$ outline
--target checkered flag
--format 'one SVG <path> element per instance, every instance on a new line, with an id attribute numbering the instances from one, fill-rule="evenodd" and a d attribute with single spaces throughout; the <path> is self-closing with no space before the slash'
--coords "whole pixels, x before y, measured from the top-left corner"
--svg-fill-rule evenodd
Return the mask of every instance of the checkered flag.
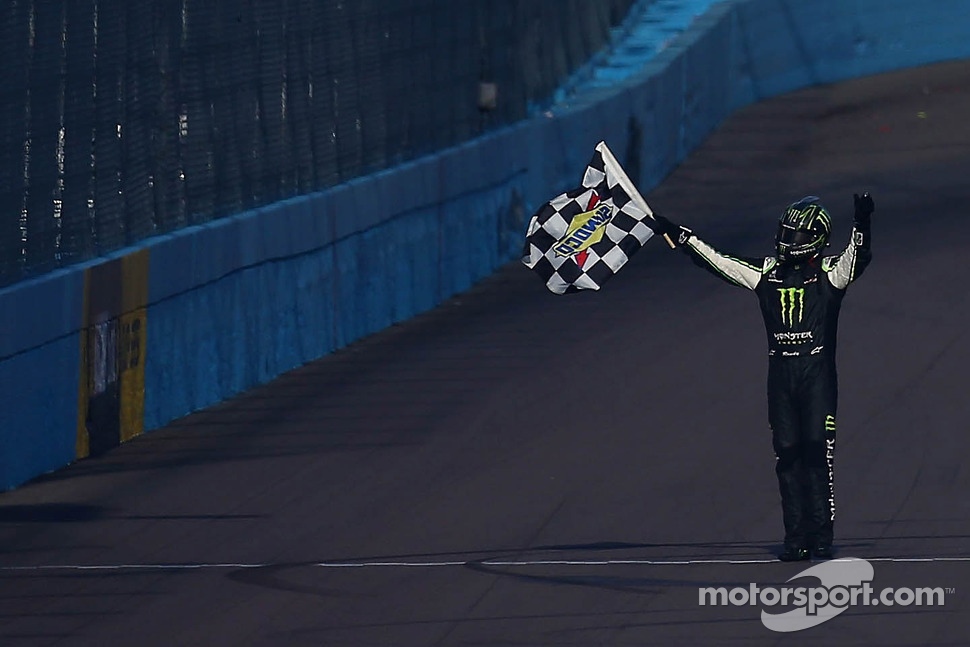
<path id="1" fill-rule="evenodd" d="M 542 206 L 529 222 L 522 262 L 541 276 L 549 290 L 557 294 L 588 290 L 599 290 L 654 233 L 644 219 L 652 217 L 651 211 L 604 142 L 599 142 L 585 172 L 582 185 L 558 196 Z"/>

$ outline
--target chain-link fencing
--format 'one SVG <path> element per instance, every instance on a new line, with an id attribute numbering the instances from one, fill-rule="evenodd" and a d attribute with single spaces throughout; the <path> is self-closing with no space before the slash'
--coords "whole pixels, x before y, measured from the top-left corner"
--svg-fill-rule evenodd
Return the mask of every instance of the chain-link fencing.
<path id="1" fill-rule="evenodd" d="M 621 22 L 635 0 L 115 0 L 7 0 L 0 11 L 0 58 L 5 66 L 0 96 L 0 286 L 129 245 L 144 238 L 333 185 L 460 142 L 520 119 L 551 95 L 557 85 L 608 41 L 610 28 Z"/>

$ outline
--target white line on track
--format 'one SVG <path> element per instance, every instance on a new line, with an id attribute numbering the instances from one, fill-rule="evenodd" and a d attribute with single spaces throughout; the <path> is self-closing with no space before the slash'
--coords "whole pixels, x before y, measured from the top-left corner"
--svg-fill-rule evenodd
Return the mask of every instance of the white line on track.
<path id="1" fill-rule="evenodd" d="M 471 566 L 515 568 L 520 567 L 553 566 L 588 567 L 593 566 L 666 566 L 723 565 L 742 565 L 780 563 L 777 559 L 718 559 L 662 560 L 637 559 L 615 560 L 493 560 L 486 559 L 458 561 L 362 561 L 324 562 L 308 564 L 260 563 L 192 563 L 120 564 L 84 565 L 76 564 L 12 565 L 0 565 L 0 572 L 32 572 L 65 570 L 70 571 L 121 571 L 125 570 L 140 571 L 242 569 L 278 567 L 310 567 L 335 569 L 372 568 L 434 568 Z M 918 563 L 970 562 L 970 556 L 950 557 L 876 557 L 860 558 L 870 562 Z M 857 558 L 838 558 L 834 561 Z"/>
<path id="2" fill-rule="evenodd" d="M 241 568 L 258 568 L 274 566 L 273 564 L 241 563 L 182 563 L 160 564 L 123 564 L 83 565 L 61 564 L 29 565 L 8 565 L 0 566 L 0 571 L 40 571 L 63 570 L 90 571 L 146 570 L 195 570 Z"/>

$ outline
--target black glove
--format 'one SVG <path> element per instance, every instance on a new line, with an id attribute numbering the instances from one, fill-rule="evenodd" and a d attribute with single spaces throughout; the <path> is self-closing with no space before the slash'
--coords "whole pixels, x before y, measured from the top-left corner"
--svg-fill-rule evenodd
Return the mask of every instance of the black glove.
<path id="1" fill-rule="evenodd" d="M 868 192 L 861 195 L 854 194 L 855 216 L 855 223 L 861 228 L 869 228 L 871 220 L 871 216 L 874 211 L 874 203 L 872 198 Z"/>
<path id="2" fill-rule="evenodd" d="M 648 218 L 644 221 L 653 231 L 657 235 L 661 236 L 665 235 L 676 245 L 680 245 L 684 244 L 691 234 L 691 230 L 677 224 L 672 223 L 669 219 L 659 214 L 654 213 L 653 218 Z"/>

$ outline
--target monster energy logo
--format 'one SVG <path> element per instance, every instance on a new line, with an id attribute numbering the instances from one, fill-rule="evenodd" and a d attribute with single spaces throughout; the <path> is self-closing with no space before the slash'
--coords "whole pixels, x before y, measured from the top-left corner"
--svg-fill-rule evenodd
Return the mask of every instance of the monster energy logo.
<path id="1" fill-rule="evenodd" d="M 805 288 L 778 288 L 780 295 L 780 299 L 782 323 L 790 327 L 802 321 L 804 310 L 804 298 Z"/>

